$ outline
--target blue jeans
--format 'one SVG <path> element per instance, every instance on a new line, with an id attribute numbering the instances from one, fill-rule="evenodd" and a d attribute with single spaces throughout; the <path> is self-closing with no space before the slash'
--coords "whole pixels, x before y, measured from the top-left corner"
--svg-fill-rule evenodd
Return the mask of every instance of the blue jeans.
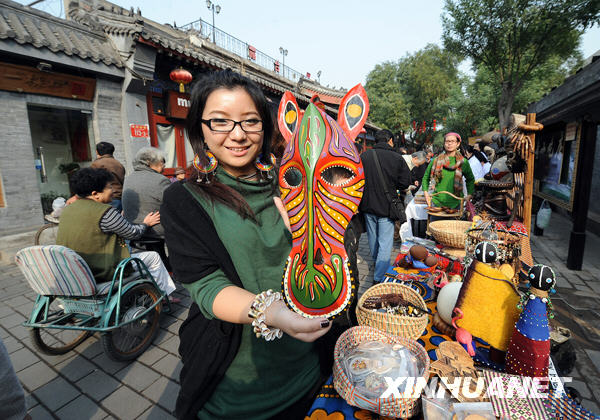
<path id="1" fill-rule="evenodd" d="M 374 282 L 383 282 L 385 274 L 390 265 L 390 260 L 393 244 L 394 226 L 394 222 L 390 219 L 386 217 L 380 217 L 369 213 L 365 213 L 365 220 L 370 252 L 375 261 Z"/>

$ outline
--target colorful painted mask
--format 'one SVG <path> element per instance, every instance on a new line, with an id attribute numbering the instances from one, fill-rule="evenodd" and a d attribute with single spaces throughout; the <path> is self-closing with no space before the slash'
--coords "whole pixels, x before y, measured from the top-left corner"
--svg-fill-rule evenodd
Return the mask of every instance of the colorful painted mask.
<path id="1" fill-rule="evenodd" d="M 283 289 L 287 304 L 295 311 L 307 317 L 335 317 L 351 302 L 354 292 L 352 276 L 348 267 L 348 259 L 344 246 L 344 232 L 353 215 L 357 213 L 364 185 L 364 171 L 354 141 L 365 123 L 369 107 L 365 90 L 360 84 L 347 93 L 340 104 L 337 122 L 326 114 L 317 99 L 313 98 L 304 112 L 300 111 L 292 94 L 286 91 L 279 106 L 278 122 L 280 130 L 288 143 L 282 159 L 279 175 L 279 183 L 282 199 L 290 219 L 293 243 L 284 274 Z"/>

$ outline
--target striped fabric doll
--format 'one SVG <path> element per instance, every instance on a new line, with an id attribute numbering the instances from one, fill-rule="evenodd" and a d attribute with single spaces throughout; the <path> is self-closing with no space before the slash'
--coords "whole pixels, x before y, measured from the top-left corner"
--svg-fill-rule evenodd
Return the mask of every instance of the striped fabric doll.
<path id="1" fill-rule="evenodd" d="M 555 293 L 554 289 L 556 282 L 555 273 L 550 267 L 543 265 L 535 265 L 527 272 L 530 283 L 530 289 L 521 299 L 518 308 L 523 309 L 512 335 L 506 358 L 506 373 L 532 377 L 548 377 L 548 372 L 550 349 L 550 332 L 548 318 L 553 318 L 552 305 L 547 292 Z"/>

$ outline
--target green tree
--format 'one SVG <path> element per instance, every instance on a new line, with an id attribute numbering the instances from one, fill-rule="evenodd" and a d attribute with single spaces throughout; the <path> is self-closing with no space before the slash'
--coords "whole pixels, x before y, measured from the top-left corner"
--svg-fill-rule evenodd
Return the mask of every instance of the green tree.
<path id="1" fill-rule="evenodd" d="M 500 127 L 504 129 L 508 124 L 517 95 L 528 81 L 532 79 L 534 71 L 541 66 L 547 65 L 553 56 L 563 61 L 569 58 L 577 48 L 581 34 L 585 29 L 600 20 L 600 1 L 593 0 L 446 0 L 445 11 L 442 17 L 444 45 L 449 51 L 472 59 L 476 67 L 484 66 L 491 74 L 495 83 L 500 89 L 497 110 Z"/>
<path id="2" fill-rule="evenodd" d="M 500 86 L 495 82 L 493 74 L 484 66 L 480 65 L 474 77 L 460 76 L 460 86 L 456 86 L 450 93 L 446 106 L 449 110 L 448 116 L 444 125 L 450 131 L 455 131 L 464 136 L 470 136 L 475 129 L 480 134 L 498 128 L 497 102 L 501 92 Z M 550 57 L 546 63 L 537 67 L 532 73 L 530 79 L 523 83 L 523 87 L 516 96 L 513 107 L 514 112 L 525 113 L 528 104 L 537 101 L 554 87 L 563 83 L 565 78 L 582 66 L 582 55 L 579 50 L 575 50 L 570 58 L 565 61 L 557 56 Z"/>
<path id="3" fill-rule="evenodd" d="M 401 84 L 399 78 L 398 64 L 393 62 L 388 61 L 378 65 L 367 75 L 365 88 L 369 97 L 370 109 L 369 119 L 375 124 L 396 132 L 407 128 L 410 120 L 408 106 L 401 91 Z"/>
<path id="4" fill-rule="evenodd" d="M 457 56 L 448 52 L 434 44 L 429 44 L 424 48 L 399 60 L 400 81 L 402 90 L 409 103 L 411 118 L 419 122 L 426 122 L 429 127 L 434 119 L 440 120 L 447 115 L 447 109 L 443 106 L 450 92 L 458 82 L 458 68 L 459 61 Z"/>

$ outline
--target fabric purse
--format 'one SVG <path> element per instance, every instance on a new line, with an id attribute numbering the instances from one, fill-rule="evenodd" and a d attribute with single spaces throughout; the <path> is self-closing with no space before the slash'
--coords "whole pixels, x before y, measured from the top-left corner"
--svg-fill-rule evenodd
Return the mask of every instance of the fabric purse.
<path id="1" fill-rule="evenodd" d="M 389 218 L 394 221 L 397 221 L 403 224 L 406 220 L 404 201 L 396 193 L 395 197 L 392 197 L 389 191 L 388 186 L 383 174 L 377 154 L 375 150 L 373 150 L 374 159 L 377 169 L 380 181 L 384 189 L 384 192 L 389 203 Z"/>

